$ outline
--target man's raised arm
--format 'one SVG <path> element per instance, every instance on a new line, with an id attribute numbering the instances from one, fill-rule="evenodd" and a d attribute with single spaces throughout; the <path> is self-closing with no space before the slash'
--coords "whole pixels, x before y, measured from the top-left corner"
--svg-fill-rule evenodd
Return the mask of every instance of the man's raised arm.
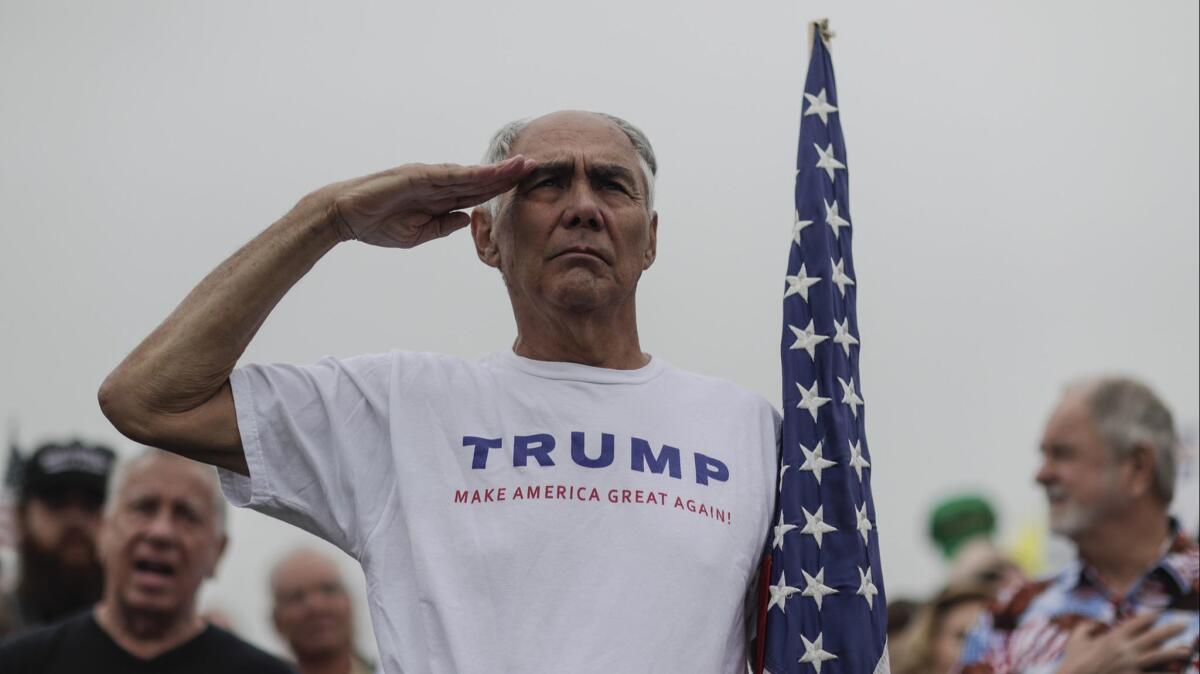
<path id="1" fill-rule="evenodd" d="M 469 224 L 470 217 L 457 209 L 469 208 L 509 190 L 534 167 L 534 162 L 518 156 L 490 166 L 410 165 L 330 185 L 305 197 L 289 212 L 207 275 L 171 314 L 110 373 L 97 393 L 102 411 L 119 431 L 135 441 L 248 475 L 238 429 L 229 376 L 242 353 L 277 302 L 325 254 L 341 241 L 356 239 L 379 246 L 409 248 L 446 235 Z"/>

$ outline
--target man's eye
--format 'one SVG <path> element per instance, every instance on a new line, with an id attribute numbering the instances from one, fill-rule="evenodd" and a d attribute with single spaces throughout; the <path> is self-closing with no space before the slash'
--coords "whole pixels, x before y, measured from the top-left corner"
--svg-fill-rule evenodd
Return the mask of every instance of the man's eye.
<path id="1" fill-rule="evenodd" d="M 626 188 L 621 183 L 613 181 L 605 181 L 602 186 L 606 189 L 617 190 L 623 192 L 627 192 Z"/>
<path id="2" fill-rule="evenodd" d="M 535 188 L 546 187 L 561 187 L 561 179 L 552 177 L 553 178 L 547 178 L 540 181 L 534 185 Z"/>

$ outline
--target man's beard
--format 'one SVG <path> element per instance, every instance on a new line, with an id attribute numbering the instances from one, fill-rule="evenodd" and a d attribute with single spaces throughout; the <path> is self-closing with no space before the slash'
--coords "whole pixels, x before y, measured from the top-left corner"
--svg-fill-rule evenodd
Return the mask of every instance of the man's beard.
<path id="1" fill-rule="evenodd" d="M 1072 539 L 1084 534 L 1099 521 L 1113 513 L 1118 512 L 1126 505 L 1126 501 L 1116 490 L 1117 475 L 1113 470 L 1106 478 L 1105 494 L 1099 501 L 1086 506 L 1070 501 L 1065 503 L 1059 515 L 1050 517 L 1050 528 L 1053 533 Z"/>
<path id="2" fill-rule="evenodd" d="M 84 565 L 62 563 L 59 550 L 44 550 L 28 535 L 22 536 L 19 547 L 21 575 L 16 591 L 20 602 L 22 617 L 26 624 L 45 624 L 59 620 L 94 604 L 101 598 L 103 587 L 103 571 L 94 555 L 94 544 L 81 531 L 66 531 L 57 548 L 85 544 L 93 550 L 92 559 Z"/>

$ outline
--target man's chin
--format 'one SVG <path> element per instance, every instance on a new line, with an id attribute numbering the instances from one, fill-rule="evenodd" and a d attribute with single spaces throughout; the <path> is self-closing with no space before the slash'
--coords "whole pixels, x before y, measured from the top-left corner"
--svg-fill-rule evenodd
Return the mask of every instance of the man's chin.
<path id="1" fill-rule="evenodd" d="M 611 303 L 610 285 L 603 280 L 585 271 L 576 269 L 571 271 L 563 278 L 557 279 L 550 289 L 548 296 L 554 305 L 568 311 L 578 313 L 594 311 L 603 308 Z"/>

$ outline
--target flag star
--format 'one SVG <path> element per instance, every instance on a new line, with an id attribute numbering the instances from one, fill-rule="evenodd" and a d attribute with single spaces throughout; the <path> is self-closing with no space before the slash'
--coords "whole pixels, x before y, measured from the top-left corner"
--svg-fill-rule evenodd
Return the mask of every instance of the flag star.
<path id="1" fill-rule="evenodd" d="M 784 477 L 787 471 L 791 467 L 785 464 L 781 466 L 779 474 L 779 486 L 777 491 L 782 491 Z"/>
<path id="2" fill-rule="evenodd" d="M 863 457 L 862 451 L 860 446 L 860 442 L 855 442 L 850 445 L 851 456 L 849 463 L 855 469 L 861 484 L 862 480 L 862 469 L 870 467 L 870 463 Z"/>
<path id="3" fill-rule="evenodd" d="M 802 220 L 798 210 L 796 210 L 793 226 L 793 238 L 796 245 L 801 245 L 801 234 L 804 228 L 812 224 L 814 222 L 810 220 Z"/>
<path id="4" fill-rule="evenodd" d="M 816 96 L 804 92 L 804 96 L 809 103 L 808 109 L 804 112 L 804 116 L 817 115 L 826 126 L 828 122 L 828 114 L 838 110 L 836 107 L 828 103 L 826 96 L 826 91 L 823 87 Z"/>
<path id="5" fill-rule="evenodd" d="M 770 596 L 768 607 L 768 613 L 773 607 L 778 606 L 782 612 L 786 613 L 786 601 L 792 595 L 800 591 L 799 588 L 786 585 L 785 572 L 781 572 L 778 584 L 769 586 Z"/>
<path id="6" fill-rule="evenodd" d="M 834 180 L 834 171 L 837 169 L 846 169 L 845 165 L 834 156 L 832 145 L 830 142 L 823 150 L 818 144 L 813 144 L 818 153 L 819 157 L 815 167 L 825 170 L 831 182 Z"/>
<path id="7" fill-rule="evenodd" d="M 812 665 L 816 673 L 820 674 L 822 663 L 829 660 L 836 660 L 838 657 L 823 649 L 823 634 L 818 634 L 817 638 L 812 643 L 802 635 L 801 636 L 805 651 L 799 661 L 801 663 L 808 663 Z"/>
<path id="8" fill-rule="evenodd" d="M 808 300 L 808 289 L 820 281 L 821 277 L 808 277 L 806 270 L 806 265 L 802 263 L 800 270 L 795 276 L 785 276 L 788 286 L 784 296 L 785 299 L 792 295 L 799 294 L 806 303 Z"/>
<path id="9" fill-rule="evenodd" d="M 836 528 L 823 521 L 823 506 L 817 508 L 816 514 L 809 513 L 806 509 L 802 508 L 806 522 L 804 526 L 801 530 L 802 534 L 813 535 L 819 548 L 821 547 L 823 534 L 837 531 Z"/>
<path id="10" fill-rule="evenodd" d="M 824 202 L 826 211 L 825 222 L 832 228 L 836 240 L 840 235 L 840 227 L 850 227 L 851 223 L 839 215 L 839 205 L 835 197 L 834 203 Z"/>
<path id="11" fill-rule="evenodd" d="M 861 567 L 858 569 L 860 576 L 860 585 L 856 594 L 865 598 L 868 603 L 869 608 L 873 610 L 873 597 L 878 594 L 878 587 L 873 583 L 872 576 L 872 569 L 868 566 L 865 573 Z"/>
<path id="12" fill-rule="evenodd" d="M 833 267 L 832 276 L 832 280 L 839 288 L 843 297 L 845 296 L 845 285 L 855 285 L 854 280 L 844 272 L 844 259 L 840 261 L 834 262 L 831 257 L 831 263 Z"/>
<path id="13" fill-rule="evenodd" d="M 815 576 L 811 576 L 806 572 L 802 570 L 805 582 L 805 587 L 801 593 L 803 597 L 808 597 L 814 599 L 817 605 L 818 610 L 821 610 L 823 598 L 830 594 L 837 594 L 839 591 L 824 584 L 824 570 L 822 567 Z"/>
<path id="14" fill-rule="evenodd" d="M 815 381 L 810 389 L 805 389 L 798 382 L 796 385 L 799 390 L 802 400 L 797 404 L 797 408 L 806 409 L 810 412 L 814 421 L 817 421 L 818 409 L 832 399 L 819 396 L 818 389 L 818 383 Z"/>
<path id="15" fill-rule="evenodd" d="M 857 510 L 857 523 L 856 527 L 863 539 L 865 544 L 869 545 L 869 533 L 873 528 L 867 513 L 867 506 L 865 501 L 861 508 Z"/>
<path id="16" fill-rule="evenodd" d="M 841 402 L 847 404 L 851 409 L 853 415 L 856 419 L 858 406 L 863 405 L 864 401 L 859 397 L 855 390 L 854 381 L 852 377 L 848 382 L 838 377 L 838 380 L 843 389 L 843 397 Z"/>
<path id="17" fill-rule="evenodd" d="M 778 548 L 782 549 L 785 535 L 790 531 L 797 528 L 796 525 L 788 524 L 783 521 L 783 513 L 781 508 L 778 524 L 774 528 L 773 548 Z"/>
<path id="18" fill-rule="evenodd" d="M 822 454 L 822 442 L 818 442 L 815 450 L 810 450 L 801 444 L 800 448 L 806 458 L 799 470 L 806 471 L 811 471 L 820 485 L 822 471 L 827 468 L 836 465 L 836 462 L 824 458 Z"/>
<path id="19" fill-rule="evenodd" d="M 850 333 L 848 323 L 848 316 L 840 323 L 834 322 L 835 334 L 833 341 L 842 346 L 847 357 L 850 357 L 850 346 L 859 344 L 859 340 Z"/>
<path id="20" fill-rule="evenodd" d="M 804 349 L 811 358 L 815 359 L 815 346 L 828 339 L 828 335 L 816 335 L 813 320 L 812 322 L 811 318 L 806 328 L 801 329 L 789 324 L 788 328 L 792 331 L 795 336 L 796 340 L 789 348 L 793 350 Z"/>

